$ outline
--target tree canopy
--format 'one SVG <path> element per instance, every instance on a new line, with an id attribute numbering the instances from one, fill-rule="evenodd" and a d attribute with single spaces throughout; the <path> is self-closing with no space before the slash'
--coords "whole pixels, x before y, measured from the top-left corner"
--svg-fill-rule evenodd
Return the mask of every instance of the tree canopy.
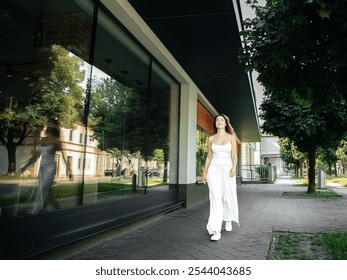
<path id="1" fill-rule="evenodd" d="M 265 6 L 259 6 L 256 0 L 249 0 L 248 2 L 254 9 L 257 16 L 253 19 L 246 19 L 243 23 L 244 29 L 241 33 L 244 44 L 239 58 L 245 65 L 248 71 L 256 70 L 259 74 L 258 79 L 265 89 L 264 98 L 261 107 L 261 116 L 265 121 L 262 127 L 265 132 L 281 137 L 287 137 L 292 140 L 301 152 L 307 152 L 309 157 L 309 181 L 308 192 L 315 192 L 315 159 L 317 147 L 336 147 L 347 129 L 347 86 L 347 24 L 347 6 L 344 0 L 332 1 L 318 0 L 300 1 L 268 0 Z"/>
<path id="2" fill-rule="evenodd" d="M 40 119 L 48 119 L 46 118 L 57 119 L 65 127 L 72 127 L 76 121 L 81 119 L 82 113 L 82 107 L 83 89 L 80 84 L 84 79 L 84 74 L 80 68 L 82 62 L 80 58 L 71 54 L 68 50 L 59 45 L 53 45 L 48 53 L 47 62 L 50 64 L 48 72 L 44 69 L 39 69 L 40 76 L 32 94 L 35 101 L 34 105 Z"/>
<path id="3" fill-rule="evenodd" d="M 145 135 L 146 129 L 145 125 L 140 124 L 146 119 L 145 110 L 143 110 L 139 96 L 131 89 L 114 79 L 106 78 L 99 81 L 94 81 L 95 87 L 92 94 L 90 114 L 90 124 L 94 130 L 95 136 L 98 140 L 101 146 L 100 148 L 106 150 L 116 148 L 122 151 L 125 149 L 133 153 L 140 151 L 144 151 Z M 130 137 L 136 132 L 137 137 Z"/>
<path id="4" fill-rule="evenodd" d="M 293 164 L 295 167 L 295 171 L 296 175 L 301 175 L 303 174 L 298 174 L 299 172 L 298 171 L 302 172 L 302 163 L 306 160 L 307 156 L 307 155 L 299 151 L 298 150 L 294 143 L 286 137 L 287 138 L 279 138 L 278 143 L 280 147 L 280 156 L 282 160 L 288 164 Z"/>
<path id="5" fill-rule="evenodd" d="M 163 149 L 165 154 L 167 153 L 168 143 L 168 133 L 167 129 L 168 119 L 167 105 L 163 106 L 148 100 L 148 95 L 135 89 L 128 87 L 114 79 L 109 78 L 93 82 L 95 86 L 91 98 L 90 119 L 89 123 L 93 128 L 95 134 L 94 136 L 100 144 L 100 148 L 105 150 L 117 148 L 122 151 L 127 151 L 131 153 L 139 153 L 147 159 L 155 155 L 156 149 Z"/>

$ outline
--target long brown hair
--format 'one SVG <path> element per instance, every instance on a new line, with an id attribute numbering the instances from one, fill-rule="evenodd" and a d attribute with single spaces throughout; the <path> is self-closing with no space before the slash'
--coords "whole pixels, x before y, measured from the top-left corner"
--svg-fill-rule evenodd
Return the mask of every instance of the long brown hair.
<path id="1" fill-rule="evenodd" d="M 48 133 L 52 136 L 58 139 L 60 139 L 60 126 L 58 121 L 56 120 L 49 120 L 47 124 L 46 130 L 46 134 Z"/>
<path id="2" fill-rule="evenodd" d="M 217 117 L 223 117 L 226 123 L 225 131 L 228 133 L 233 134 L 235 134 L 234 128 L 231 126 L 229 118 L 225 115 L 224 114 L 220 114 L 216 116 L 215 116 L 213 124 L 213 130 L 214 130 L 216 134 L 217 132 L 216 121 Z"/>

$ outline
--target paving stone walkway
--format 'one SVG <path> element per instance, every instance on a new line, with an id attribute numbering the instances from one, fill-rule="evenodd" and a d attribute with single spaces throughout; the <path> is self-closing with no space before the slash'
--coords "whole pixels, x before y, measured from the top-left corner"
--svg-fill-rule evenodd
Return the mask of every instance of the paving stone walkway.
<path id="1" fill-rule="evenodd" d="M 329 187 L 342 196 L 338 198 L 311 198 L 296 196 L 282 196 L 283 192 L 300 192 L 308 188 L 293 186 L 290 177 L 284 177 L 278 179 L 275 184 L 255 184 L 238 186 L 238 194 L 240 218 L 240 228 L 233 222 L 233 230 L 229 232 L 222 231 L 222 239 L 217 242 L 210 242 L 206 227 L 210 202 L 204 202 L 190 209 L 181 209 L 170 213 L 155 221 L 133 230 L 107 239 L 87 249 L 73 254 L 65 259 L 120 260 L 163 260 L 167 259 L 176 260 L 216 260 L 220 259 L 231 260 L 266 260 L 268 248 L 272 238 L 273 231 L 284 231 L 314 233 L 321 232 L 347 230 L 347 188 L 335 187 Z"/>

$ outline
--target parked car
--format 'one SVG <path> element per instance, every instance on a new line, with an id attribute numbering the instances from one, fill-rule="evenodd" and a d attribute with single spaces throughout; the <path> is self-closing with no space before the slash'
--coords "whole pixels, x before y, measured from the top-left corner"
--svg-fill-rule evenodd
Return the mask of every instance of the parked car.
<path id="1" fill-rule="evenodd" d="M 111 170 L 113 169 L 105 169 L 104 172 L 104 176 L 116 176 L 116 169 Z"/>
<path id="2" fill-rule="evenodd" d="M 160 177 L 160 173 L 158 169 L 148 168 L 148 177 Z"/>

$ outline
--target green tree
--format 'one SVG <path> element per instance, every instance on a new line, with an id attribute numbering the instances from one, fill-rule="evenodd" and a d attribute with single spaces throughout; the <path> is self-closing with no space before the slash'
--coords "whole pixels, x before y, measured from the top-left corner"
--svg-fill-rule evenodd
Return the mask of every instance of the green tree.
<path id="1" fill-rule="evenodd" d="M 84 79 L 84 73 L 79 69 L 82 64 L 81 59 L 73 55 L 66 49 L 59 45 L 52 45 L 48 53 L 47 62 L 50 65 L 48 69 L 48 73 L 46 69 L 39 69 L 40 77 L 34 89 L 34 97 L 37 102 L 35 104 L 36 109 L 42 119 L 50 118 L 59 120 L 61 124 L 67 127 L 72 127 L 76 120 L 80 120 L 82 115 L 82 107 L 83 89 L 80 84 Z"/>
<path id="2" fill-rule="evenodd" d="M 240 33 L 244 39 L 244 43 L 240 58 L 248 71 L 254 70 L 259 73 L 258 79 L 265 89 L 265 97 L 261 106 L 262 116 L 265 121 L 262 127 L 264 131 L 281 137 L 288 137 L 297 147 L 302 152 L 308 152 L 308 175 L 309 179 L 308 192 L 315 192 L 315 166 L 317 147 L 326 148 L 335 146 L 341 139 L 347 128 L 346 82 L 347 68 L 346 41 L 339 38 L 347 38 L 347 7 L 344 0 L 334 1 L 314 0 L 306 1 L 267 0 L 265 7 L 258 6 L 257 1 L 249 0 L 248 3 L 256 10 L 256 18 L 243 21 L 244 31 Z"/>
<path id="3" fill-rule="evenodd" d="M 95 87 L 91 96 L 90 117 L 90 125 L 94 128 L 95 138 L 100 142 L 100 148 L 105 150 L 117 148 L 122 151 L 127 150 L 131 153 L 135 153 L 139 151 L 144 154 L 144 148 L 146 127 L 145 123 L 146 117 L 141 102 L 140 98 L 137 93 L 114 79 L 106 78 L 99 81 L 94 81 Z"/>
<path id="4" fill-rule="evenodd" d="M 156 161 L 158 165 L 162 165 L 164 162 L 164 154 L 162 149 L 156 149 L 153 154 L 152 159 L 153 160 L 155 160 Z"/>
<path id="5" fill-rule="evenodd" d="M 95 135 L 93 136 L 100 142 L 100 148 L 105 150 L 116 148 L 124 152 L 127 151 L 132 154 L 139 153 L 147 160 L 154 158 L 156 149 L 162 149 L 164 160 L 164 172 L 163 181 L 167 182 L 168 143 L 169 143 L 167 126 L 169 118 L 167 110 L 167 104 L 160 104 L 166 100 L 156 99 L 156 103 L 150 101 L 150 93 L 141 92 L 126 86 L 114 79 L 107 78 L 99 81 L 93 81 L 94 86 L 91 97 L 90 118 L 90 123 L 93 127 Z"/>
<path id="6" fill-rule="evenodd" d="M 301 176 L 302 176 L 302 165 L 305 160 L 306 160 L 307 156 L 303 153 L 299 151 L 295 145 L 290 139 L 286 137 L 287 138 L 281 138 L 277 141 L 280 147 L 280 156 L 284 162 L 295 165 L 295 174 Z"/>
<path id="7" fill-rule="evenodd" d="M 319 149 L 318 152 L 318 159 L 324 163 L 328 165 L 328 171 L 329 175 L 332 175 L 332 164 L 334 167 L 334 174 L 337 178 L 337 162 L 338 158 L 336 152 L 337 147 L 328 147 L 330 148 Z"/>
<path id="8" fill-rule="evenodd" d="M 337 149 L 336 152 L 337 158 L 341 161 L 343 170 L 343 173 L 345 173 L 345 164 L 347 160 L 347 144 L 346 135 L 343 140 L 341 140 L 340 144 Z"/>
<path id="9" fill-rule="evenodd" d="M 21 97 L 4 98 L 0 99 L 0 141 L 6 147 L 8 155 L 8 166 L 7 175 L 13 175 L 16 170 L 16 150 L 18 146 L 22 145 L 27 136 L 34 133 L 38 136 L 42 128 L 49 119 L 58 119 L 63 126 L 71 127 L 81 114 L 81 108 L 83 89 L 79 84 L 84 78 L 84 73 L 80 70 L 81 60 L 74 56 L 61 46 L 55 45 L 48 49 L 40 50 L 43 62 L 37 63 L 35 72 L 37 79 L 31 92 L 30 87 L 26 87 L 26 92 L 21 92 Z M 12 86 L 16 89 L 16 84 Z"/>
<path id="10" fill-rule="evenodd" d="M 155 160 L 157 163 L 157 167 L 160 168 L 163 166 L 164 166 L 163 182 L 166 183 L 168 178 L 167 177 L 167 159 L 165 158 L 165 154 L 163 149 L 155 149 L 155 152 L 154 150 L 152 160 Z"/>
<path id="11" fill-rule="evenodd" d="M 203 171 L 205 162 L 207 155 L 208 151 L 208 147 L 207 143 L 208 135 L 205 133 L 198 130 L 196 132 L 196 162 L 197 160 L 196 167 L 196 176 L 200 176 Z"/>

